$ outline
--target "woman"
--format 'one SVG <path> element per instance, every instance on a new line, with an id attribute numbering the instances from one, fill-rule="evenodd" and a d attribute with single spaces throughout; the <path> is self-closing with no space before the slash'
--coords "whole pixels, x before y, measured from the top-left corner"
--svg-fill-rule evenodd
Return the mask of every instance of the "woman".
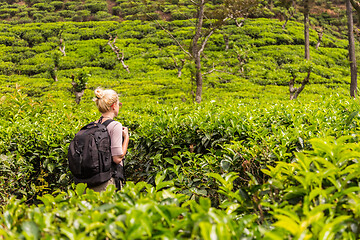
<path id="1" fill-rule="evenodd" d="M 107 130 L 110 136 L 111 142 L 111 149 L 112 159 L 115 164 L 123 166 L 123 161 L 127 151 L 129 140 L 128 127 L 123 127 L 121 123 L 117 121 L 113 121 L 107 126 Z M 97 122 L 101 121 L 102 123 L 110 119 L 114 119 L 118 114 L 119 110 L 122 105 L 119 101 L 118 94 L 114 90 L 108 89 L 104 90 L 101 88 L 97 88 L 95 91 L 96 98 L 93 99 L 95 102 L 101 114 L 102 114 L 100 118 Z M 98 192 L 106 190 L 107 186 L 111 184 L 115 185 L 116 180 L 112 177 L 111 179 L 104 183 L 100 185 L 90 188 Z"/>

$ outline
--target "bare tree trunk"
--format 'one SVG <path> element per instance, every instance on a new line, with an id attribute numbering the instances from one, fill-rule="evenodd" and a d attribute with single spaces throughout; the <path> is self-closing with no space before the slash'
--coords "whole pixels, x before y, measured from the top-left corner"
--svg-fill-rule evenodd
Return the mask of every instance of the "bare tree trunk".
<path id="1" fill-rule="evenodd" d="M 305 47 L 305 59 L 308 60 L 310 59 L 309 39 L 309 0 L 305 0 L 304 3 L 304 29 Z"/>
<path id="2" fill-rule="evenodd" d="M 195 75 L 196 85 L 196 96 L 195 101 L 198 103 L 202 102 L 201 101 L 202 91 L 202 87 L 203 83 L 202 82 L 201 65 L 200 56 L 203 49 L 199 49 L 198 42 L 201 36 L 201 32 L 203 24 L 205 0 L 201 0 L 199 4 L 199 8 L 198 12 L 197 21 L 196 31 L 192 42 L 192 55 L 194 59 L 195 63 L 196 71 Z"/>
<path id="3" fill-rule="evenodd" d="M 51 72 L 51 76 L 56 83 L 58 81 L 57 74 L 57 67 L 55 66 L 53 70 Z"/>
<path id="4" fill-rule="evenodd" d="M 295 74 L 294 74 L 292 79 L 290 80 L 289 84 L 290 100 L 293 100 L 297 98 L 298 96 L 302 91 L 305 87 L 306 85 L 309 81 L 310 74 L 311 72 L 311 68 L 309 68 L 308 71 L 307 75 L 302 82 L 300 87 L 299 88 L 295 88 L 294 85 L 295 85 L 295 81 L 296 77 Z"/>
<path id="5" fill-rule="evenodd" d="M 246 19 L 244 19 L 246 18 L 242 19 L 239 23 L 235 17 L 235 22 L 237 26 L 238 27 L 242 27 Z"/>
<path id="6" fill-rule="evenodd" d="M 121 52 L 121 58 L 120 55 L 120 51 L 116 45 L 115 44 L 117 37 L 118 36 L 116 36 L 113 41 L 114 42 L 111 42 L 112 38 L 111 36 L 109 39 L 108 44 L 116 55 L 118 60 L 119 61 L 120 61 L 124 69 L 129 73 L 130 73 L 129 67 L 124 63 L 124 52 Z"/>
<path id="7" fill-rule="evenodd" d="M 174 56 L 173 55 L 171 56 L 174 62 L 175 66 L 178 71 L 178 73 L 177 77 L 180 78 L 182 74 L 182 70 L 185 64 L 186 59 L 185 61 L 185 59 L 180 59 L 180 62 L 182 63 L 178 64 L 178 62 Z"/>
<path id="8" fill-rule="evenodd" d="M 187 54 L 191 60 L 195 65 L 195 72 L 191 76 L 195 78 L 196 86 L 196 95 L 195 99 L 199 104 L 201 100 L 203 81 L 201 69 L 201 60 L 207 42 L 213 33 L 218 29 L 225 24 L 226 19 L 235 19 L 236 23 L 238 27 L 242 26 L 247 16 L 253 12 L 257 7 L 259 3 L 255 0 L 242 1 L 240 0 L 231 0 L 223 1 L 227 9 L 224 13 L 227 15 L 217 21 L 216 24 L 211 24 L 212 28 L 210 27 L 208 31 L 204 32 L 202 31 L 202 27 L 205 16 L 204 10 L 207 0 L 189 0 L 196 6 L 197 12 L 197 18 L 194 36 L 193 37 L 191 45 L 190 43 L 189 51 L 185 50 L 182 44 L 167 30 L 157 21 L 155 21 L 163 30 L 167 32 L 169 36 L 173 39 L 183 52 Z M 243 18 L 239 24 L 237 18 L 241 17 Z"/>
<path id="9" fill-rule="evenodd" d="M 285 29 L 288 22 L 294 15 L 295 13 L 295 11 L 290 12 L 290 10 L 288 10 L 289 14 L 289 16 L 285 16 L 286 18 L 286 19 L 283 25 L 282 26 L 283 29 Z"/>
<path id="10" fill-rule="evenodd" d="M 322 41 L 323 33 L 323 29 L 321 28 L 317 31 L 318 35 L 318 41 L 316 45 L 316 51 L 318 49 Z"/>
<path id="11" fill-rule="evenodd" d="M 80 91 L 82 92 L 75 92 L 75 95 L 76 99 L 75 100 L 77 104 L 79 104 L 84 93 L 84 90 Z"/>
<path id="12" fill-rule="evenodd" d="M 176 64 L 178 71 L 178 78 L 180 78 L 182 74 L 182 70 L 185 64 L 185 59 L 181 59 L 180 62 L 181 60 L 181 64 L 180 65 Z"/>
<path id="13" fill-rule="evenodd" d="M 269 0 L 268 3 L 269 10 L 272 10 L 274 5 L 273 0 Z"/>
<path id="14" fill-rule="evenodd" d="M 202 85 L 203 85 L 201 69 L 201 64 L 200 55 L 196 56 L 195 55 L 195 60 L 196 72 L 195 76 L 196 82 L 196 94 L 195 101 L 198 103 L 200 103 L 202 99 L 201 100 L 202 94 Z"/>
<path id="15" fill-rule="evenodd" d="M 357 68 L 355 52 L 355 43 L 353 29 L 353 22 L 352 9 L 350 0 L 346 0 L 346 6 L 348 25 L 348 30 L 349 50 L 349 56 L 350 66 L 351 76 L 350 91 L 350 95 L 351 97 L 355 97 L 357 93 Z"/>
<path id="16" fill-rule="evenodd" d="M 75 90 L 77 89 L 78 85 L 75 81 L 75 76 L 73 75 L 71 76 L 72 80 L 73 92 L 75 96 L 75 100 L 77 104 L 79 104 L 81 100 L 81 99 L 84 94 L 85 89 L 83 89 L 80 91 Z"/>
<path id="17" fill-rule="evenodd" d="M 223 37 L 225 44 L 225 51 L 228 51 L 229 47 L 229 36 L 224 33 L 223 36 Z"/>
<path id="18" fill-rule="evenodd" d="M 59 48 L 60 52 L 64 55 L 62 56 L 66 56 L 65 47 L 65 43 L 63 39 L 62 38 L 60 39 Z"/>
<path id="19" fill-rule="evenodd" d="M 287 17 L 283 25 L 282 26 L 283 29 L 285 29 L 288 21 L 289 19 Z"/>

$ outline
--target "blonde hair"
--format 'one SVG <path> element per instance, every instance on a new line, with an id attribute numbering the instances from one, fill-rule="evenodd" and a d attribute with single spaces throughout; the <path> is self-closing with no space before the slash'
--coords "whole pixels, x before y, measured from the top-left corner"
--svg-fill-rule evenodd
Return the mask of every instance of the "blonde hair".
<path id="1" fill-rule="evenodd" d="M 117 93 L 113 90 L 111 89 L 107 89 L 103 90 L 103 89 L 99 87 L 97 88 L 96 88 L 94 92 L 96 97 L 93 100 L 96 104 L 98 108 L 98 109 L 101 113 L 105 113 L 109 111 L 111 106 L 115 103 L 117 103 L 119 100 Z"/>

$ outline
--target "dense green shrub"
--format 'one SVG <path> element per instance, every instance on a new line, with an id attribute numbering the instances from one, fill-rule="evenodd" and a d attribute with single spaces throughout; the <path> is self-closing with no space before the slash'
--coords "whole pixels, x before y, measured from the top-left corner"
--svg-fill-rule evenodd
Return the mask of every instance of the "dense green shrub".
<path id="1" fill-rule="evenodd" d="M 87 10 L 79 10 L 81 11 L 76 11 L 76 15 L 74 17 L 73 15 L 73 20 L 76 21 L 86 21 L 90 18 L 91 14 L 91 12 Z"/>
<path id="2" fill-rule="evenodd" d="M 16 41 L 16 38 L 13 36 L 4 36 L 0 35 L 0 44 L 8 46 L 12 46 Z"/>
<path id="3" fill-rule="evenodd" d="M 324 100 L 320 105 L 310 101 L 319 99 L 319 94 L 329 95 L 335 91 L 342 94 L 347 92 L 346 79 L 349 75 L 346 56 L 342 43 L 336 48 L 321 48 L 311 51 L 313 70 L 310 84 L 306 87 L 303 94 L 309 102 L 307 108 L 294 104 L 287 107 L 278 103 L 273 109 L 269 101 L 275 99 L 288 99 L 288 82 L 294 72 L 299 83 L 305 75 L 302 45 L 285 45 L 286 41 L 296 40 L 277 24 L 270 28 L 273 33 L 257 32 L 257 25 L 270 25 L 271 21 L 260 19 L 258 23 L 254 20 L 247 21 L 248 28 L 228 27 L 214 34 L 203 54 L 204 104 L 198 106 L 188 105 L 192 100 L 195 87 L 192 75 L 194 67 L 190 60 L 166 33 L 154 23 L 136 21 L 112 22 L 61 23 L 14 25 L 2 25 L 1 36 L 5 36 L 0 51 L 6 53 L 0 57 L 1 84 L 1 93 L 8 93 L 19 83 L 30 99 L 37 99 L 39 104 L 49 104 L 49 107 L 34 113 L 39 122 L 47 122 L 46 112 L 63 121 L 62 141 L 55 139 L 55 150 L 69 140 L 80 126 L 96 117 L 96 112 L 92 107 L 93 90 L 99 86 L 114 88 L 134 110 L 130 111 L 125 108 L 119 119 L 133 132 L 128 158 L 128 171 L 134 181 L 145 180 L 153 184 L 157 172 L 170 168 L 177 169 L 180 165 L 184 170 L 169 172 L 167 178 L 174 180 L 181 191 L 190 194 L 187 189 L 201 192 L 193 196 L 217 196 L 214 181 L 207 185 L 210 180 L 205 175 L 210 172 L 234 171 L 246 175 L 243 162 L 250 161 L 252 173 L 261 182 L 268 178 L 258 170 L 268 164 L 274 165 L 276 161 L 290 162 L 295 152 L 310 148 L 306 140 L 322 134 L 338 136 L 335 129 L 344 134 L 350 134 L 352 130 L 342 124 L 354 108 L 349 102 L 333 106 Z M 66 167 L 56 173 L 58 165 L 66 165 L 65 160 L 66 147 L 55 151 L 50 159 L 46 157 L 52 147 L 48 147 L 47 138 L 54 139 L 46 134 L 35 138 L 31 132 L 21 128 L 19 118 L 14 118 L 18 123 L 14 125 L 22 135 L 17 137 L 5 132 L 0 146 L 5 159 L 30 159 L 32 152 L 39 153 L 42 157 L 34 157 L 33 183 L 34 189 L 25 189 L 30 199 L 36 195 L 49 192 L 57 186 L 64 187 L 69 180 Z M 86 66 L 91 74 L 80 108 L 76 110 L 72 107 L 74 100 L 71 94 L 71 75 Z M 166 26 L 183 44 L 188 51 L 193 29 L 191 21 L 176 21 Z M 58 82 L 51 81 L 48 71 L 55 68 L 52 52 L 58 51 L 60 37 L 65 41 L 67 56 L 59 55 L 57 70 Z M 129 66 L 130 74 L 125 70 L 108 44 L 109 35 L 117 38 L 116 45 L 124 54 L 125 64 Z M 273 45 L 254 47 L 250 42 L 265 41 L 270 38 Z M 175 62 L 180 63 L 181 58 L 185 60 L 181 78 L 177 76 L 178 72 Z M 318 112 L 335 115 L 341 123 L 327 119 Z M 34 137 L 40 144 L 28 148 L 20 142 L 28 143 Z M 225 53 L 224 34 L 230 34 L 229 49 Z M 45 176 L 46 168 L 41 166 L 39 171 L 37 164 L 47 166 L 49 161 L 53 170 Z M 309 117 L 323 119 L 321 125 Z M 161 105 L 174 102 L 173 108 Z M 39 129 L 52 128 L 44 123 Z M 297 119 L 298 114 L 302 115 L 303 122 Z M 34 125 L 23 125 L 33 130 Z M 10 99 L 3 106 L 11 105 Z M 334 113 L 327 109 L 337 109 Z M 74 111 L 80 115 L 73 117 Z M 184 176 L 182 181 L 177 174 Z M 0 131 L 6 131 L 8 125 Z M 240 180 L 236 184 L 245 184 Z"/>
<path id="4" fill-rule="evenodd" d="M 193 104 L 195 88 L 193 62 L 161 27 L 153 22 L 141 22 L 138 18 L 154 18 L 160 15 L 144 15 L 145 9 L 138 0 L 136 6 L 125 0 L 117 0 L 113 11 L 128 19 L 137 18 L 137 21 L 80 22 L 92 19 L 100 20 L 111 19 L 105 1 L 58 1 L 28 0 L 30 8 L 10 7 L 2 3 L 1 11 L 12 23 L 0 25 L 0 118 L 0 198 L 0 234 L 4 239 L 59 238 L 127 238 L 256 239 L 311 238 L 315 239 L 330 238 L 357 239 L 358 235 L 354 229 L 360 215 L 358 209 L 358 160 L 359 156 L 358 133 L 360 124 L 358 100 L 348 98 L 349 70 L 347 56 L 347 40 L 327 29 L 319 49 L 314 49 L 318 37 L 313 29 L 310 33 L 311 62 L 303 62 L 303 25 L 290 20 L 285 30 L 281 28 L 282 22 L 269 19 L 247 19 L 241 29 L 231 22 L 211 37 L 202 55 L 203 99 L 201 104 Z M 126 161 L 126 172 L 130 181 L 122 191 L 115 193 L 113 188 L 99 195 L 90 191 L 84 194 L 84 186 L 69 187 L 71 179 L 66 160 L 67 147 L 76 132 L 85 124 L 100 117 L 93 103 L 93 90 L 99 86 L 116 89 L 124 106 L 117 119 L 130 129 L 131 138 Z M 194 31 L 194 20 L 178 20 L 170 22 L 159 21 L 183 44 L 185 50 L 191 52 L 190 44 Z M 184 0 L 179 0 L 174 7 L 168 4 L 154 6 L 173 19 L 183 19 L 194 16 L 196 10 Z M 303 80 L 308 67 L 312 68 L 310 82 L 297 101 L 288 101 L 289 81 L 295 74 L 297 84 Z M 76 106 L 71 88 L 72 75 L 85 92 L 81 103 Z M 114 40 L 131 72 L 125 70 L 108 44 L 110 35 Z M 40 23 L 44 21 L 55 21 L 58 17 L 79 22 L 57 23 Z M 52 81 L 48 72 L 56 68 L 58 82 Z M 64 56 L 59 50 L 60 38 L 66 47 Z M 181 77 L 177 77 L 179 64 L 184 59 Z M 21 21 L 35 21 L 39 23 L 21 25 Z M 230 40 L 226 47 L 224 36 Z"/>
<path id="5" fill-rule="evenodd" d="M 30 18 L 28 17 L 23 17 L 19 19 L 18 22 L 18 23 L 23 24 L 30 23 L 34 21 Z"/>
<path id="6" fill-rule="evenodd" d="M 54 10 L 59 10 L 63 8 L 64 6 L 64 2 L 62 1 L 51 1 L 50 3 L 54 8 Z"/>
<path id="7" fill-rule="evenodd" d="M 6 62 L 0 61 L 0 73 L 5 75 L 9 75 L 13 73 L 15 69 L 15 64 L 11 62 Z"/>
<path id="8" fill-rule="evenodd" d="M 282 196 L 279 200 L 288 203 L 281 206 L 276 204 L 266 204 L 272 210 L 275 221 L 272 233 L 280 236 L 295 237 L 301 235 L 307 235 L 319 239 L 329 235 L 334 239 L 347 238 L 345 239 L 355 238 L 358 233 L 351 227 L 357 220 L 358 212 L 354 205 L 358 203 L 357 196 L 359 195 L 358 180 L 358 163 L 356 159 L 359 157 L 359 148 L 358 144 L 352 142 L 358 140 L 348 136 L 344 136 L 335 140 L 334 138 L 318 139 L 314 139 L 310 142 L 315 150 L 305 154 L 301 153 L 297 154 L 297 161 L 291 164 L 279 163 L 276 167 L 272 167 L 268 170 L 263 170 L 273 178 L 269 182 L 272 189 L 279 191 Z M 270 194 L 268 202 L 276 201 Z"/>
<path id="9" fill-rule="evenodd" d="M 63 10 L 58 12 L 59 16 L 66 18 L 69 18 L 74 16 L 76 12 L 75 11 L 67 10 Z M 78 14 L 80 14 L 79 12 Z"/>
<path id="10" fill-rule="evenodd" d="M 37 4 L 33 4 L 32 7 L 39 9 L 40 11 L 44 11 L 51 12 L 55 10 L 55 8 L 52 4 L 44 3 L 35 3 Z"/>
<path id="11" fill-rule="evenodd" d="M 112 8 L 112 14 L 116 16 L 120 16 L 121 18 L 122 14 L 121 7 L 117 6 L 116 6 Z"/>
<path id="12" fill-rule="evenodd" d="M 2 19 L 6 19 L 10 18 L 10 14 L 8 13 L 2 13 L 4 14 L 0 14 L 0 18 Z"/>
<path id="13" fill-rule="evenodd" d="M 84 6 L 85 9 L 90 11 L 91 13 L 95 13 L 101 11 L 107 11 L 106 5 L 107 6 L 106 2 L 102 1 L 92 0 L 86 0 Z"/>
<path id="14" fill-rule="evenodd" d="M 216 237 L 222 239 L 229 239 L 233 237 L 258 238 L 262 235 L 259 228 L 255 226 L 256 217 L 252 215 L 245 215 L 240 217 L 229 207 L 226 213 L 212 207 L 209 199 L 202 198 L 197 202 L 188 198 L 183 194 L 176 193 L 173 182 L 169 181 L 162 182 L 163 178 L 159 173 L 156 188 L 144 183 L 135 184 L 131 183 L 120 193 L 115 193 L 114 188 L 110 188 L 101 195 L 90 190 L 84 195 L 85 186 L 79 185 L 65 192 L 61 192 L 56 196 L 46 195 L 40 198 L 41 204 L 37 207 L 25 208 L 22 202 L 12 200 L 4 212 L 0 232 L 5 238 L 31 237 L 37 238 L 40 234 L 45 237 L 50 236 L 63 236 L 81 238 L 143 238 L 197 238 L 210 239 Z M 60 220 L 53 219 L 56 214 Z M 18 214 L 9 220 L 14 213 Z M 71 229 L 67 226 L 74 225 Z M 79 224 L 73 224 L 79 220 Z M 74 209 L 70 211 L 69 206 Z M 26 217 L 21 221 L 21 217 Z M 47 215 L 50 219 L 46 220 Z"/>
<path id="15" fill-rule="evenodd" d="M 42 22 L 48 23 L 57 22 L 59 20 L 59 16 L 57 14 L 53 13 L 49 14 L 48 14 L 42 18 Z"/>
<path id="16" fill-rule="evenodd" d="M 15 8 L 0 8 L 0 15 L 3 16 L 14 17 L 18 12 L 19 14 L 19 9 Z M 3 18 L 5 17 L 1 17 Z"/>
<path id="17" fill-rule="evenodd" d="M 107 21 L 114 20 L 117 18 L 113 16 L 106 11 L 99 11 L 97 12 L 96 13 L 93 18 L 94 21 Z"/>

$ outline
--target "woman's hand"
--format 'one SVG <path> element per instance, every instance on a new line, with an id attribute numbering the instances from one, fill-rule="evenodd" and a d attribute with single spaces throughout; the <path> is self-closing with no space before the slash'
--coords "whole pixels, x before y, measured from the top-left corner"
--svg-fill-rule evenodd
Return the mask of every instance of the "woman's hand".
<path id="1" fill-rule="evenodd" d="M 122 135 L 124 138 L 128 138 L 129 136 L 128 128 L 127 127 L 123 127 L 122 134 Z"/>

